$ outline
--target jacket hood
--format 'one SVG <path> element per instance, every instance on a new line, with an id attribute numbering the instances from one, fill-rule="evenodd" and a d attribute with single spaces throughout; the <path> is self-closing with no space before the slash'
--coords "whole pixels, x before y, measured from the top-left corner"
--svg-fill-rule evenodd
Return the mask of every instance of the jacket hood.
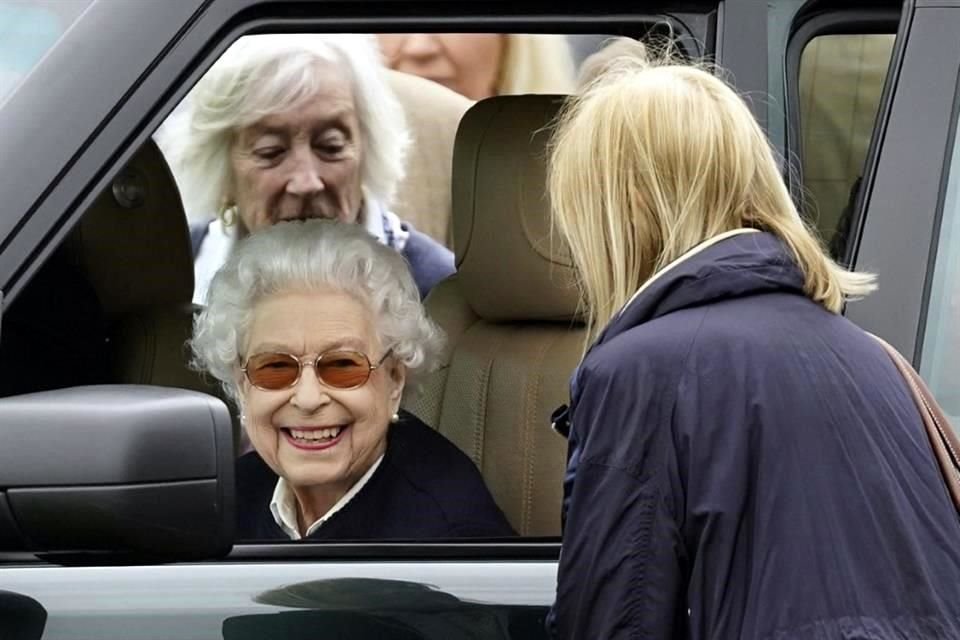
<path id="1" fill-rule="evenodd" d="M 733 298 L 772 292 L 787 292 L 803 294 L 804 277 L 787 247 L 775 236 L 769 233 L 741 230 L 702 243 L 656 274 L 638 292 L 600 334 L 595 346 L 603 343 L 631 328 L 678 310 Z"/>

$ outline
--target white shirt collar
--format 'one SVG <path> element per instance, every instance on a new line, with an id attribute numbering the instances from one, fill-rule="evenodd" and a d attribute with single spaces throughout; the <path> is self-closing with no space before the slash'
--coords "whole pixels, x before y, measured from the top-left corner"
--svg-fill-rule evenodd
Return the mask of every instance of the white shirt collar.
<path id="1" fill-rule="evenodd" d="M 360 222 L 369 233 L 378 239 L 381 243 L 386 244 L 398 251 L 403 251 L 409 236 L 409 232 L 396 214 L 388 210 L 378 201 L 369 197 L 365 197 L 360 216 Z"/>
<path id="2" fill-rule="evenodd" d="M 304 537 L 308 537 L 327 521 L 331 517 L 349 503 L 370 479 L 383 460 L 382 454 L 361 478 L 347 491 L 341 499 L 322 516 L 309 526 L 304 536 L 300 535 L 297 522 L 297 501 L 292 489 L 287 481 L 282 476 L 278 480 L 270 505 L 270 510 L 278 526 L 293 540 L 299 540 Z"/>
<path id="3" fill-rule="evenodd" d="M 721 241 L 734 236 L 743 234 L 760 232 L 759 230 L 750 228 L 739 228 L 718 235 L 708 239 L 695 246 L 657 272 L 641 286 L 621 309 L 617 315 L 621 315 L 643 291 L 647 289 L 657 280 L 663 275 L 687 259 L 713 245 Z"/>
<path id="4" fill-rule="evenodd" d="M 367 196 L 364 200 L 360 213 L 360 222 L 371 235 L 377 238 L 379 242 L 386 244 L 386 237 L 383 218 L 379 206 Z"/>

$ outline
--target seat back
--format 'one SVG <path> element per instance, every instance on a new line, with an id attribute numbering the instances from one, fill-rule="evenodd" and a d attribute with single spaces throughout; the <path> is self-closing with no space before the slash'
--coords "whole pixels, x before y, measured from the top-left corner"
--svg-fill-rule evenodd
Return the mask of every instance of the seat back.
<path id="1" fill-rule="evenodd" d="M 177 387 L 221 395 L 216 385 L 190 369 L 187 342 L 192 333 L 193 314 L 198 310 L 191 302 L 194 281 L 191 246 L 187 222 L 177 187 L 165 160 L 153 140 L 148 140 L 118 176 L 87 211 L 69 239 L 81 271 L 94 289 L 107 318 L 110 345 L 107 356 L 110 382 Z"/>
<path id="2" fill-rule="evenodd" d="M 388 74 L 389 84 L 403 107 L 412 138 L 406 165 L 406 174 L 399 185 L 393 209 L 402 220 L 409 222 L 417 229 L 448 247 L 452 245 L 451 214 L 451 169 L 455 134 L 461 118 L 471 105 L 472 101 L 441 85 L 414 75 L 390 70 Z"/>
<path id="3" fill-rule="evenodd" d="M 552 231 L 545 189 L 545 146 L 549 133 L 547 129 L 562 100 L 557 95 L 499 96 L 478 102 L 465 115 L 458 130 L 454 154 L 452 202 L 457 274 L 434 288 L 426 302 L 430 314 L 448 334 L 448 348 L 441 369 L 425 380 L 421 395 L 412 397 L 405 406 L 464 450 L 478 466 L 497 501 L 518 533 L 531 537 L 559 534 L 562 479 L 566 461 L 566 441 L 550 429 L 549 417 L 553 409 L 567 401 L 569 379 L 583 348 L 584 328 L 577 315 L 578 299 L 574 271 L 566 244 Z"/>

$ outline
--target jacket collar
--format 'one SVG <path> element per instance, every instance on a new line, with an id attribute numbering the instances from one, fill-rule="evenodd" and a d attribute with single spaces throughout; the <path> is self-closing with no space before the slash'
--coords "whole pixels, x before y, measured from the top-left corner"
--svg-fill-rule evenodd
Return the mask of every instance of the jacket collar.
<path id="1" fill-rule="evenodd" d="M 720 300 L 775 291 L 803 294 L 804 278 L 786 246 L 775 235 L 751 229 L 738 229 L 712 238 L 698 245 L 658 272 L 642 286 L 599 336 L 594 346 L 602 343 L 630 328 L 678 310 Z"/>

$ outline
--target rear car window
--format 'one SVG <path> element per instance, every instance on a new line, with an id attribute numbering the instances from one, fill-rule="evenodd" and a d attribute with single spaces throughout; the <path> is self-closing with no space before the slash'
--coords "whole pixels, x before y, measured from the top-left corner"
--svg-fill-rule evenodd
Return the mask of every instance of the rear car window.
<path id="1" fill-rule="evenodd" d="M 894 34 L 844 34 L 819 36 L 812 39 L 802 51 L 799 77 L 801 156 L 804 193 L 804 210 L 836 257 L 842 257 L 845 250 L 852 210 L 875 122 L 895 38 Z"/>

